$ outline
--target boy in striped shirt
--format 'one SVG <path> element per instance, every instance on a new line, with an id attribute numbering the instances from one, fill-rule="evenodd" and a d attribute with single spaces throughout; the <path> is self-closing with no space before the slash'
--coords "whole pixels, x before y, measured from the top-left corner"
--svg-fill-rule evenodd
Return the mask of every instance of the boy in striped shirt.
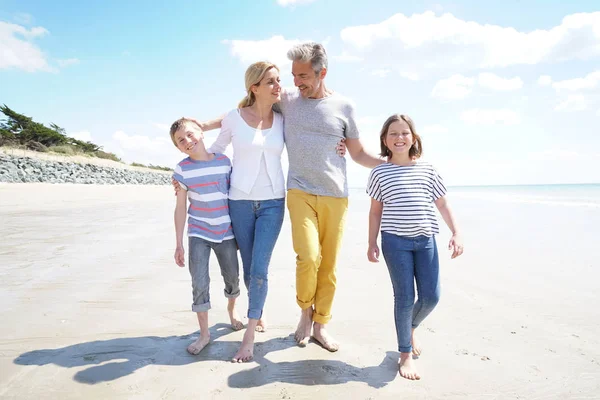
<path id="1" fill-rule="evenodd" d="M 196 124 L 183 118 L 174 122 L 170 129 L 170 136 L 176 147 L 188 156 L 175 167 L 173 178 L 179 182 L 183 190 L 178 191 L 174 217 L 176 237 L 175 263 L 181 267 L 185 267 L 183 240 L 183 233 L 187 214 L 189 248 L 189 269 L 192 280 L 193 298 L 192 311 L 196 311 L 200 329 L 200 337 L 193 343 L 188 346 L 187 351 L 195 356 L 211 341 L 208 326 L 208 311 L 211 307 L 209 291 L 209 261 L 211 249 L 216 253 L 225 285 L 224 293 L 228 300 L 228 311 L 232 328 L 237 331 L 244 327 L 235 310 L 235 302 L 240 293 L 239 282 L 239 268 L 236 243 L 233 234 L 228 208 L 228 193 L 231 168 L 231 162 L 226 155 L 208 153 L 203 142 L 203 133 Z M 188 209 L 187 204 L 188 198 L 190 203 Z"/>

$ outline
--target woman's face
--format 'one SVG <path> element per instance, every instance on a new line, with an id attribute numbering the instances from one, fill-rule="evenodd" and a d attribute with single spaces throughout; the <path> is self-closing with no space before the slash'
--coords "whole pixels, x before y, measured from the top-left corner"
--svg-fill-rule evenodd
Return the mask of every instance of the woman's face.
<path id="1" fill-rule="evenodd" d="M 272 103 L 276 103 L 280 100 L 281 88 L 280 82 L 279 71 L 275 68 L 270 68 L 266 73 L 262 80 L 258 84 L 253 87 L 253 91 L 257 100 L 264 101 L 268 101 Z"/>

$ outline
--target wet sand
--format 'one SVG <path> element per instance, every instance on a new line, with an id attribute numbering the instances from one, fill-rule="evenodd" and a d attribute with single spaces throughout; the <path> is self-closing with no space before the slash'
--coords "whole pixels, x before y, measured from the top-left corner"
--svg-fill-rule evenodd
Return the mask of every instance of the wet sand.
<path id="1" fill-rule="evenodd" d="M 294 255 L 287 216 L 271 263 L 267 306 L 268 332 L 257 335 L 254 361 L 244 364 L 229 363 L 244 334 L 229 329 L 219 269 L 213 258 L 210 321 L 213 342 L 197 357 L 186 354 L 186 346 L 198 335 L 196 319 L 190 310 L 191 292 L 188 270 L 177 268 L 172 259 L 174 240 L 172 223 L 173 197 L 170 187 L 0 184 L 0 398 L 5 399 L 335 399 L 583 399 L 600 398 L 600 301 L 596 250 L 600 223 L 600 210 L 525 204 L 487 203 L 457 198 L 453 202 L 466 239 L 466 255 L 451 262 L 446 251 L 447 231 L 438 240 L 442 261 L 442 300 L 420 329 L 424 350 L 417 364 L 424 379 L 414 383 L 398 377 L 392 291 L 385 263 L 371 264 L 366 260 L 368 198 L 360 192 L 353 193 L 338 271 L 338 289 L 330 331 L 343 345 L 338 353 L 329 353 L 314 343 L 298 349 L 291 336 L 300 313 L 295 301 Z M 247 302 L 245 289 L 238 303 L 243 316 Z"/>

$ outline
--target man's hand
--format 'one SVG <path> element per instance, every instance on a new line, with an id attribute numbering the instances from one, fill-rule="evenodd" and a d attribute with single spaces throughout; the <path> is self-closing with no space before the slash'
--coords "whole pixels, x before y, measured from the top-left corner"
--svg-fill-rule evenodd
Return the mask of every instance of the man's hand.
<path id="1" fill-rule="evenodd" d="M 368 260 L 375 263 L 379 262 L 379 258 L 380 252 L 379 248 L 376 243 L 372 245 L 369 245 L 367 256 L 368 256 Z"/>
<path id="2" fill-rule="evenodd" d="M 185 257 L 185 252 L 183 246 L 177 246 L 176 250 L 175 251 L 174 258 L 176 263 L 179 267 L 183 267 L 185 266 L 184 255 Z"/>
<path id="3" fill-rule="evenodd" d="M 336 149 L 337 154 L 341 157 L 344 157 L 346 153 L 347 148 L 345 142 L 345 140 L 347 139 L 343 138 L 338 142 L 338 146 L 337 144 Z"/>

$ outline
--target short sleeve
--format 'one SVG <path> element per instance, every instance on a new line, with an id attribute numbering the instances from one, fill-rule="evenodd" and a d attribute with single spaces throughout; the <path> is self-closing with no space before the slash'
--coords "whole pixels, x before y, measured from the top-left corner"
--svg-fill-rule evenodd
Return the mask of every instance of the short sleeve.
<path id="1" fill-rule="evenodd" d="M 360 135 L 359 132 L 356 120 L 355 109 L 355 105 L 350 100 L 348 104 L 347 104 L 345 113 L 346 115 L 347 121 L 344 134 L 346 138 L 351 139 L 358 139 Z"/>
<path id="2" fill-rule="evenodd" d="M 379 202 L 383 202 L 383 197 L 381 191 L 379 179 L 379 172 L 375 169 L 371 171 L 369 176 L 366 193 L 371 197 Z"/>
<path id="3" fill-rule="evenodd" d="M 434 201 L 446 195 L 447 191 L 442 178 L 434 167 L 432 167 L 433 177 L 433 182 L 432 189 L 433 199 Z"/>
<path id="4" fill-rule="evenodd" d="M 185 190 L 187 190 L 187 186 L 183 183 L 184 179 L 182 173 L 183 175 L 183 172 L 179 164 L 177 164 L 174 170 L 174 172 L 172 176 L 172 178 L 179 182 L 181 188 Z"/>

